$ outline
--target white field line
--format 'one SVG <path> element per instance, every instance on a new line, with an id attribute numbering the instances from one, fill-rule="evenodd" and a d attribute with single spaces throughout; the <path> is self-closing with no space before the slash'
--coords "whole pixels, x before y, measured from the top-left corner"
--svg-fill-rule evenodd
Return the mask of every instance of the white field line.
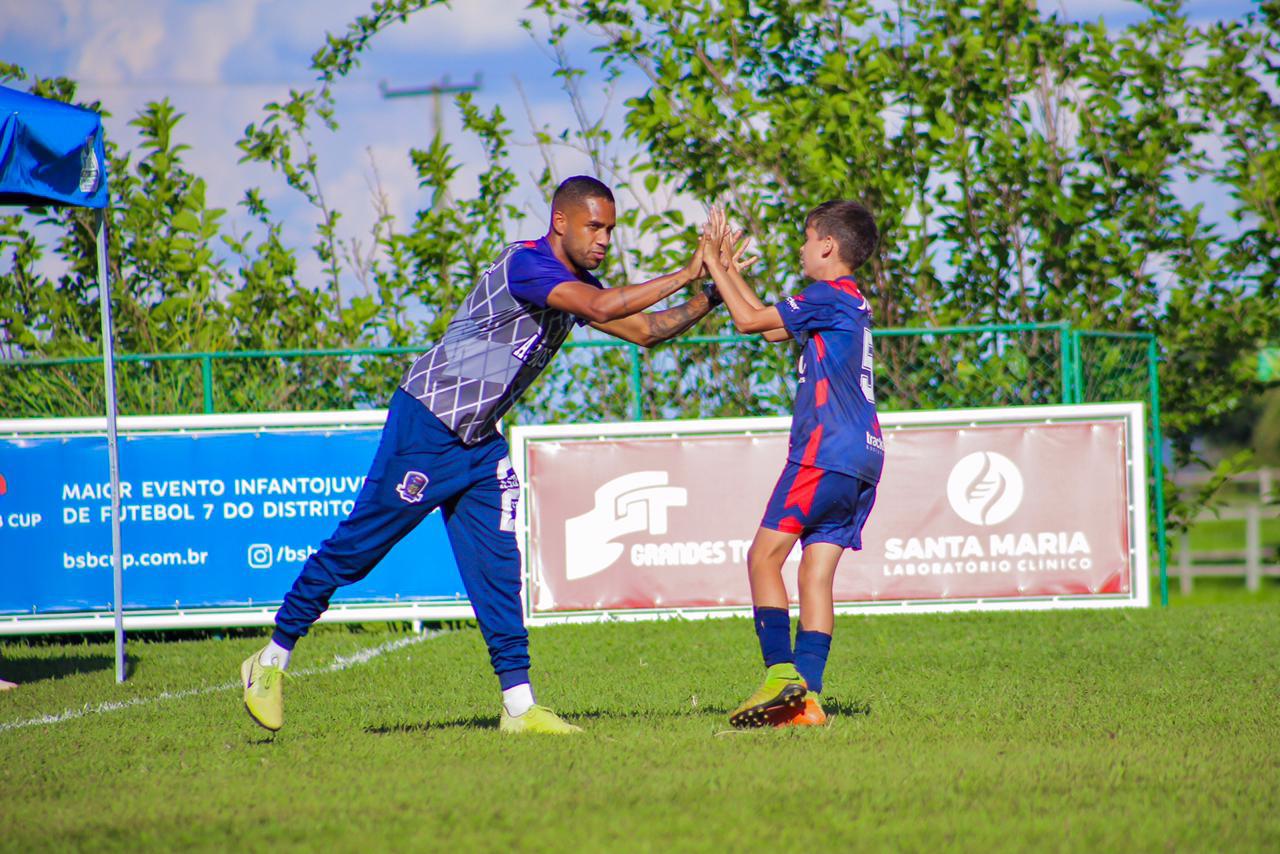
<path id="1" fill-rule="evenodd" d="M 106 713 L 166 701 L 204 695 L 243 687 L 239 679 L 221 684 L 172 692 L 166 691 L 156 695 L 101 703 L 34 718 L 0 723 L 0 733 L 32 726 L 56 724 L 96 714 Z M 446 631 L 430 631 L 423 634 L 400 639 L 362 650 L 349 656 L 336 656 L 330 665 L 288 672 L 289 677 L 295 679 L 317 674 L 339 671 L 363 664 L 375 658 L 444 634 Z"/>

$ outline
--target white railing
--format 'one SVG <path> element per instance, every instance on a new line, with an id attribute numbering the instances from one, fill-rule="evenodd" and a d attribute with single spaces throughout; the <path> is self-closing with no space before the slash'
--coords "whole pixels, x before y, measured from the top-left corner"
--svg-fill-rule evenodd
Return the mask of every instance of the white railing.
<path id="1" fill-rule="evenodd" d="M 1262 540 L 1262 521 L 1280 517 L 1280 504 L 1276 503 L 1280 493 L 1280 469 L 1261 469 L 1256 471 L 1239 474 L 1231 478 L 1227 504 L 1202 513 L 1194 523 L 1221 521 L 1243 521 L 1245 529 L 1244 541 L 1240 549 L 1222 550 L 1192 550 L 1189 533 L 1184 532 L 1178 537 L 1177 568 L 1181 593 L 1191 593 L 1194 576 L 1244 576 L 1247 590 L 1258 591 L 1263 576 L 1280 576 L 1280 562 L 1264 559 Z M 1177 476 L 1176 483 L 1180 491 L 1207 481 L 1208 475 Z"/>

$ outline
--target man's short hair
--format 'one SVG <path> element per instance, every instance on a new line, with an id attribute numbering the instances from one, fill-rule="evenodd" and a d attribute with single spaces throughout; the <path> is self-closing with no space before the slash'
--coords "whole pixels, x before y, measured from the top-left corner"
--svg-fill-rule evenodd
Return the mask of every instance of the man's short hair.
<path id="1" fill-rule="evenodd" d="M 601 198 L 613 203 L 615 198 L 608 186 L 594 177 L 583 175 L 577 175 L 564 180 L 555 191 L 552 201 L 552 211 L 560 210 L 564 211 L 581 204 L 592 198 Z"/>
<path id="2" fill-rule="evenodd" d="M 813 227 L 819 238 L 833 237 L 838 245 L 838 257 L 852 270 L 859 268 L 874 253 L 878 240 L 878 230 L 873 216 L 862 204 L 847 200 L 830 200 L 818 205 L 810 211 L 805 220 L 806 229 Z"/>

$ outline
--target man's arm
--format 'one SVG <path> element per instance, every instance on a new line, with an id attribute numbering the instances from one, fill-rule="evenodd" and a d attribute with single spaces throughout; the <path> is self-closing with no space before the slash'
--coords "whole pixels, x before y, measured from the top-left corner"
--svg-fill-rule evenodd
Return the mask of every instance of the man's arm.
<path id="1" fill-rule="evenodd" d="M 605 323 L 592 323 L 592 327 L 621 339 L 647 347 L 669 340 L 683 333 L 710 312 L 715 305 L 705 291 L 682 304 L 662 311 L 641 313 Z"/>
<path id="2" fill-rule="evenodd" d="M 700 244 L 690 261 L 680 270 L 660 276 L 640 284 L 611 288 L 598 288 L 580 281 L 570 280 L 556 285 L 547 296 L 547 304 L 552 307 L 573 314 L 594 324 L 603 324 L 633 315 L 650 307 L 702 277 L 702 249 Z"/>

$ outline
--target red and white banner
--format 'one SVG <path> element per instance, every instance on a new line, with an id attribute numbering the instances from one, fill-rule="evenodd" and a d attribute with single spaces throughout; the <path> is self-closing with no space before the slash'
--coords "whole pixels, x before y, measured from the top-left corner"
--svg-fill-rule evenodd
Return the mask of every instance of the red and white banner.
<path id="1" fill-rule="evenodd" d="M 860 552 L 846 552 L 835 580 L 835 598 L 844 611 L 895 604 L 931 610 L 985 607 L 1061 607 L 1147 604 L 1146 505 L 1141 407 L 1136 403 L 881 415 L 886 444 L 886 466 Z M 600 612 L 739 611 L 750 605 L 745 555 L 787 456 L 786 418 L 515 428 L 511 439 L 525 490 L 526 611 L 531 618 Z M 795 595 L 798 546 L 783 570 L 790 592 Z"/>

